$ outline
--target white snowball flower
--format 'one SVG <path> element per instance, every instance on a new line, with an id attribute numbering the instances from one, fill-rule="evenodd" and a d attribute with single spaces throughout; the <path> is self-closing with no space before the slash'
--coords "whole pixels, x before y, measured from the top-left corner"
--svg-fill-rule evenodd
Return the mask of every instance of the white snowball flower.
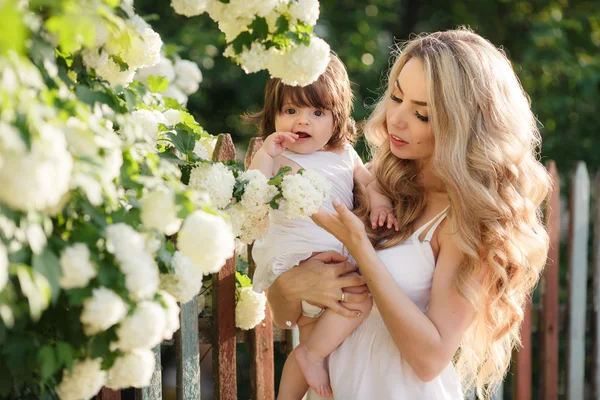
<path id="1" fill-rule="evenodd" d="M 7 254 L 7 250 L 5 246 L 0 241 L 0 292 L 2 291 L 8 281 L 8 266 L 9 262 Z"/>
<path id="2" fill-rule="evenodd" d="M 111 224 L 105 229 L 106 233 L 106 245 L 107 249 L 110 253 L 114 254 L 117 260 L 122 263 L 127 261 L 131 258 L 135 256 L 145 248 L 145 241 L 142 235 L 130 226 L 124 223 Z"/>
<path id="3" fill-rule="evenodd" d="M 158 122 L 153 112 L 144 109 L 140 109 L 132 112 L 130 117 L 133 121 L 135 123 L 139 124 L 142 128 L 144 133 L 149 139 L 150 143 L 155 144 L 158 138 L 159 132 Z"/>
<path id="4" fill-rule="evenodd" d="M 238 298 L 235 310 L 235 315 L 236 327 L 246 330 L 252 329 L 262 321 L 265 317 L 265 312 L 267 299 L 265 293 L 257 293 L 250 287 L 244 287 L 237 290 Z"/>
<path id="5" fill-rule="evenodd" d="M 105 63 L 108 58 L 108 53 L 97 48 L 92 48 L 90 49 L 84 49 L 81 53 L 83 62 L 85 66 L 89 68 L 96 69 Z"/>
<path id="6" fill-rule="evenodd" d="M 171 6 L 177 14 L 183 15 L 187 17 L 191 17 L 196 16 L 202 14 L 206 10 L 207 4 L 210 0 L 171 0 Z"/>
<path id="7" fill-rule="evenodd" d="M 67 150 L 67 144 L 64 134 L 57 128 L 44 123 L 39 127 L 39 137 L 32 137 L 31 151 L 27 152 L 5 151 L 2 141 L 0 144 L 0 157 L 3 161 L 0 170 L 0 201 L 4 203 L 11 208 L 21 211 L 45 210 L 55 207 L 70 188 L 71 173 L 73 168 L 73 160 L 71 155 Z"/>
<path id="8" fill-rule="evenodd" d="M 232 256 L 234 252 L 235 244 L 234 237 L 229 224 L 225 222 L 223 218 L 203 211 L 197 211 L 186 218 L 180 231 L 179 230 L 177 245 L 179 250 L 206 274 L 218 272 L 228 258 Z"/>
<path id="9" fill-rule="evenodd" d="M 177 213 L 175 199 L 175 195 L 173 191 L 165 189 L 157 189 L 144 196 L 141 200 L 141 221 L 144 226 L 151 229 L 155 229 L 169 236 L 174 234 L 178 231 L 182 221 L 177 217 Z"/>
<path id="10" fill-rule="evenodd" d="M 127 313 L 127 306 L 120 296 L 108 288 L 101 287 L 93 290 L 93 296 L 85 300 L 83 304 L 83 310 L 81 314 L 80 319 L 84 327 L 84 331 L 87 336 L 91 336 L 104 331 L 121 321 Z"/>
<path id="11" fill-rule="evenodd" d="M 198 66 L 195 62 L 180 59 L 176 61 L 174 66 L 176 77 L 174 84 L 184 93 L 187 95 L 191 95 L 197 91 L 202 80 L 202 74 Z"/>
<path id="12" fill-rule="evenodd" d="M 188 98 L 176 85 L 173 84 L 168 86 L 166 90 L 163 92 L 163 96 L 166 97 L 171 98 L 177 101 L 180 105 L 184 106 L 187 104 Z"/>
<path id="13" fill-rule="evenodd" d="M 312 37 L 309 46 L 301 45 L 294 46 L 285 53 L 273 48 L 270 50 L 268 66 L 269 73 L 273 77 L 281 79 L 284 84 L 291 86 L 305 86 L 310 84 L 317 80 L 320 75 L 325 72 L 327 66 L 330 60 L 330 48 L 328 44 L 320 38 Z"/>
<path id="14" fill-rule="evenodd" d="M 180 313 L 180 309 L 175 298 L 167 292 L 161 291 L 160 294 L 164 303 L 166 304 L 165 310 L 164 308 L 166 325 L 163 334 L 163 339 L 168 340 L 172 339 L 173 335 L 180 327 L 180 321 L 179 317 Z"/>
<path id="15" fill-rule="evenodd" d="M 172 62 L 169 58 L 161 57 L 160 61 L 156 65 L 149 67 L 142 68 L 138 69 L 135 75 L 135 79 L 141 82 L 147 83 L 149 76 L 158 76 L 166 78 L 171 84 L 174 80 L 175 76 L 175 70 Z"/>
<path id="16" fill-rule="evenodd" d="M 71 116 L 66 122 L 65 136 L 67 141 L 69 149 L 72 155 L 81 156 L 94 157 L 98 151 L 98 146 L 96 143 L 96 135 L 90 128 L 90 126 L 79 119 Z"/>
<path id="17" fill-rule="evenodd" d="M 170 274 L 161 274 L 161 280 L 160 287 L 171 295 L 181 303 L 186 303 L 191 300 L 194 296 L 198 294 L 202 286 L 202 280 L 204 273 L 200 267 L 193 264 L 189 258 L 183 255 L 180 251 L 176 251 L 171 259 L 171 266 L 174 271 Z"/>
<path id="18" fill-rule="evenodd" d="M 65 248 L 62 253 L 60 259 L 61 271 L 62 269 L 61 275 L 58 280 L 60 287 L 64 289 L 81 288 L 87 286 L 90 280 L 98 274 L 95 267 L 90 260 L 90 252 L 87 246 L 82 243 L 77 243 L 72 246 Z"/>
<path id="19" fill-rule="evenodd" d="M 162 306 L 152 301 L 142 301 L 136 305 L 136 308 L 132 315 L 125 318 L 120 324 L 116 330 L 118 341 L 111 344 L 111 348 L 117 348 L 125 352 L 135 349 L 150 349 L 159 344 L 163 337 L 166 327 L 166 317 L 165 312 Z"/>
<path id="20" fill-rule="evenodd" d="M 208 192 L 212 203 L 216 207 L 221 209 L 227 206 L 230 202 L 233 194 L 233 190 L 235 183 L 235 178 L 232 172 L 224 164 L 220 163 L 210 164 L 206 163 L 202 163 L 191 171 L 189 182 L 189 187 L 195 190 Z"/>
<path id="21" fill-rule="evenodd" d="M 200 141 L 196 141 L 193 152 L 199 157 L 204 160 L 210 160 L 209 154 L 208 151 L 204 145 Z"/>
<path id="22" fill-rule="evenodd" d="M 163 114 L 168 123 L 168 126 L 174 126 L 182 122 L 183 118 L 180 111 L 175 109 L 170 109 L 163 112 Z"/>
<path id="23" fill-rule="evenodd" d="M 78 400 L 91 398 L 95 396 L 105 384 L 107 375 L 106 372 L 101 369 L 102 359 L 98 358 L 94 359 L 76 360 L 73 364 L 71 371 L 64 369 L 62 380 L 56 388 L 56 392 L 61 400 Z"/>
<path id="24" fill-rule="evenodd" d="M 265 204 L 259 212 L 250 213 L 246 212 L 244 208 L 239 203 L 229 207 L 225 211 L 230 217 L 230 222 L 234 236 L 238 238 L 242 243 L 250 244 L 257 240 L 262 238 L 268 233 L 269 225 L 269 214 L 270 206 Z"/>
<path id="25" fill-rule="evenodd" d="M 300 219 L 316 213 L 329 194 L 330 186 L 324 177 L 310 171 L 305 171 L 302 175 L 298 174 L 285 176 L 282 183 L 282 193 L 284 198 L 282 203 L 286 216 L 291 219 Z"/>
<path id="26" fill-rule="evenodd" d="M 108 372 L 107 381 L 106 386 L 114 390 L 124 389 L 130 387 L 141 388 L 149 385 L 155 366 L 155 357 L 152 351 L 143 349 L 136 349 L 116 359 L 114 363 Z"/>
<path id="27" fill-rule="evenodd" d="M 120 66 L 114 61 L 106 54 L 106 58 L 100 60 L 100 64 L 94 68 L 98 76 L 107 81 L 112 88 L 116 88 L 116 86 L 120 85 L 126 87 L 133 81 L 135 73 L 135 69 L 130 69 L 122 71 Z"/>
<path id="28" fill-rule="evenodd" d="M 159 63 L 161 58 L 160 53 L 163 43 L 159 34 L 152 29 L 150 25 L 146 22 L 138 15 L 133 15 L 129 21 L 138 35 L 129 32 L 132 44 L 126 49 L 120 49 L 119 53 L 124 62 L 128 64 L 130 69 L 135 70 L 142 67 L 150 67 Z"/>
<path id="29" fill-rule="evenodd" d="M 278 192 L 278 189 L 274 186 L 268 184 L 268 180 L 262 172 L 258 170 L 248 170 L 241 174 L 240 180 L 248 182 L 245 187 L 241 202 L 242 207 L 250 213 L 260 212 L 264 207 L 265 203 L 269 203 Z"/>
<path id="30" fill-rule="evenodd" d="M 312 27 L 316 24 L 319 17 L 319 0 L 297 0 L 290 5 L 289 8 L 290 15 L 294 18 L 304 22 Z"/>
<path id="31" fill-rule="evenodd" d="M 269 52 L 263 44 L 255 42 L 253 42 L 250 49 L 244 48 L 243 52 L 237 56 L 237 60 L 243 69 L 247 74 L 257 72 L 266 69 L 268 64 L 269 58 Z"/>

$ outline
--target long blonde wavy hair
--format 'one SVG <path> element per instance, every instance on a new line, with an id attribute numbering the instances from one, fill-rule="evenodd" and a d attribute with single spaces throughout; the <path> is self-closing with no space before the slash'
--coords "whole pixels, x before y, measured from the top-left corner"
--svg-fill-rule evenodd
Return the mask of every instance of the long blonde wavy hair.
<path id="1" fill-rule="evenodd" d="M 537 282 L 545 262 L 549 242 L 540 209 L 550 187 L 549 175 L 537 158 L 541 139 L 527 96 L 504 53 L 480 36 L 467 29 L 463 29 L 434 33 L 414 38 L 397 49 L 397 58 L 390 71 L 385 94 L 379 101 L 364 128 L 367 141 L 377 149 L 373 161 L 373 171 L 382 189 L 394 202 L 396 216 L 403 228 L 399 231 L 373 232 L 366 223 L 368 232 L 378 248 L 389 247 L 405 240 L 414 230 L 413 223 L 423 213 L 426 203 L 423 189 L 419 183 L 415 161 L 398 159 L 390 152 L 386 113 L 394 82 L 407 61 L 414 57 L 422 61 L 429 84 L 427 101 L 434 139 L 433 169 L 445 185 L 451 205 L 449 221 L 456 234 L 456 241 L 465 258 L 455 278 L 455 287 L 476 309 L 475 319 L 465 334 L 454 361 L 465 388 L 475 387 L 480 397 L 486 398 L 502 380 L 508 368 L 513 347 L 520 343 L 519 328 L 524 316 L 524 304 Z M 364 216 L 364 207 L 358 205 L 357 214 Z"/>

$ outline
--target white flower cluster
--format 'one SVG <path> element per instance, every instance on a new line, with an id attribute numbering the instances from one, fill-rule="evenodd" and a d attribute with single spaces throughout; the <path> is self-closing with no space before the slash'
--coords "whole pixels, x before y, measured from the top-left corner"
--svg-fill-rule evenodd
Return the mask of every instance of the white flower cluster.
<path id="1" fill-rule="evenodd" d="M 141 219 L 144 226 L 150 229 L 155 229 L 167 235 L 173 235 L 178 231 L 181 225 L 181 221 L 177 216 L 177 212 L 174 192 L 165 188 L 157 188 L 144 196 L 141 201 Z"/>
<path id="2" fill-rule="evenodd" d="M 261 213 L 265 204 L 269 203 L 278 192 L 278 189 L 274 186 L 269 184 L 267 179 L 261 171 L 257 170 L 249 170 L 242 173 L 239 179 L 247 182 L 240 204 L 248 213 Z"/>
<path id="3" fill-rule="evenodd" d="M 256 293 L 251 286 L 243 287 L 237 290 L 238 297 L 235 310 L 235 316 L 236 326 L 241 329 L 247 330 L 252 329 L 265 318 L 265 312 L 267 299 L 265 293 Z"/>
<path id="4" fill-rule="evenodd" d="M 83 306 L 83 310 L 79 319 L 83 325 L 85 334 L 90 336 L 106 330 L 121 321 L 127 313 L 128 307 L 118 294 L 107 288 L 101 287 L 93 290 L 93 296 L 85 300 Z"/>
<path id="5" fill-rule="evenodd" d="M 58 281 L 60 285 L 63 289 L 81 288 L 87 286 L 90 280 L 94 278 L 97 274 L 96 267 L 90 262 L 90 251 L 86 245 L 82 243 L 77 243 L 72 246 L 66 248 L 63 251 L 60 258 L 60 263 L 62 271 Z"/>
<path id="6" fill-rule="evenodd" d="M 282 191 L 284 199 L 281 203 L 285 211 L 286 216 L 291 219 L 300 219 L 311 215 L 317 212 L 324 201 L 329 197 L 330 189 L 330 185 L 326 178 L 319 174 L 313 171 L 307 170 L 302 174 L 288 175 L 284 177 L 282 184 Z"/>
<path id="7" fill-rule="evenodd" d="M 138 300 L 151 298 L 156 292 L 159 286 L 159 271 L 153 255 L 148 252 L 146 243 L 143 236 L 128 225 L 121 223 L 110 225 L 106 228 L 106 247 L 108 251 L 114 255 L 119 264 L 120 269 L 125 276 L 125 284 L 131 295 L 134 299 Z"/>
<path id="8" fill-rule="evenodd" d="M 226 209 L 226 211 L 230 217 L 230 218 L 234 234 L 242 243 L 250 244 L 257 240 L 262 238 L 268 233 L 269 223 L 269 218 L 270 206 L 266 203 L 258 212 L 247 212 L 240 204 L 236 204 Z"/>
<path id="9" fill-rule="evenodd" d="M 116 359 L 112 367 L 108 370 L 106 386 L 114 390 L 124 389 L 130 387 L 141 388 L 149 385 L 155 366 L 155 357 L 152 351 L 144 349 L 135 349 Z"/>
<path id="10" fill-rule="evenodd" d="M 57 386 L 56 391 L 61 400 L 78 400 L 91 398 L 99 392 L 101 388 L 105 385 L 107 376 L 106 372 L 101 369 L 102 359 L 86 359 L 75 361 L 71 370 L 63 369 L 63 377 L 61 383 Z"/>
<path id="11" fill-rule="evenodd" d="M 161 56 L 160 61 L 154 66 L 139 69 L 135 75 L 135 79 L 146 84 L 151 76 L 158 76 L 166 78 L 169 83 L 163 95 L 174 99 L 180 104 L 185 106 L 188 100 L 188 96 L 196 92 L 203 78 L 201 71 L 196 63 L 189 60 L 181 59 L 176 59 L 175 64 L 168 58 Z"/>
<path id="12" fill-rule="evenodd" d="M 233 190 L 235 183 L 235 178 L 231 170 L 221 163 L 207 164 L 209 163 L 202 163 L 191 171 L 189 182 L 189 187 L 196 190 L 208 193 L 213 205 L 220 209 L 224 208 L 231 202 Z"/>
<path id="13" fill-rule="evenodd" d="M 184 256 L 180 251 L 176 251 L 171 260 L 171 264 L 172 272 L 168 274 L 161 274 L 161 288 L 172 296 L 181 303 L 185 303 L 189 301 L 200 292 L 203 283 L 202 279 L 205 273 L 200 267 L 193 264 L 189 258 Z"/>
<path id="14" fill-rule="evenodd" d="M 160 60 L 160 52 L 163 43 L 159 35 L 139 16 L 135 14 L 131 8 L 127 7 L 129 16 L 127 20 L 117 18 L 111 19 L 111 24 L 117 25 L 108 29 L 102 26 L 95 26 L 96 32 L 107 32 L 107 35 L 100 35 L 101 39 L 97 38 L 96 47 L 83 50 L 82 55 L 84 65 L 90 69 L 94 69 L 97 75 L 108 82 L 113 89 L 116 85 L 126 86 L 133 81 L 136 72 L 139 68 L 155 66 Z M 127 68 L 123 69 L 124 64 L 120 62 L 126 63 Z"/>
<path id="15" fill-rule="evenodd" d="M 325 71 L 330 59 L 330 47 L 324 40 L 312 36 L 308 45 L 300 45 L 293 43 L 286 47 L 266 45 L 272 38 L 278 31 L 277 20 L 283 16 L 288 20 L 290 32 L 295 32 L 299 25 L 315 26 L 319 16 L 319 0 L 230 0 L 227 4 L 217 0 L 172 0 L 172 6 L 177 13 L 190 17 L 207 12 L 212 19 L 217 22 L 220 30 L 225 33 L 226 41 L 231 43 L 243 32 L 251 30 L 250 26 L 256 18 L 264 17 L 267 23 L 269 36 L 266 40 L 252 42 L 249 48 L 245 46 L 240 54 L 235 51 L 232 44 L 226 48 L 224 55 L 233 59 L 248 73 L 252 73 L 267 69 L 272 77 L 279 78 L 286 84 L 292 86 L 305 86 L 311 84 Z"/>

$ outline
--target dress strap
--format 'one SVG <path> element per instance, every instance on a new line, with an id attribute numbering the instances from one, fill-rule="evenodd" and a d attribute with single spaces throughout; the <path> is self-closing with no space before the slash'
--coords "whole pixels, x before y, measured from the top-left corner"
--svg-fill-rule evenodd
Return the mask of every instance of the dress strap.
<path id="1" fill-rule="evenodd" d="M 432 239 L 433 234 L 439 225 L 444 219 L 450 206 L 447 206 L 446 208 L 418 229 L 412 235 L 418 240 L 419 236 L 428 228 L 431 227 L 423 241 L 424 242 L 428 242 Z"/>

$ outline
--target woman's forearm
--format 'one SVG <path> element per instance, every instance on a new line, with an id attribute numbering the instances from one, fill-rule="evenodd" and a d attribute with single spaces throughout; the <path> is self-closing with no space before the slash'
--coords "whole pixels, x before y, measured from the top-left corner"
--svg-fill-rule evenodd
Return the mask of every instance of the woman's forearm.
<path id="1" fill-rule="evenodd" d="M 429 380 L 437 376 L 452 358 L 445 354 L 441 336 L 435 325 L 401 289 L 377 255 L 370 243 L 361 241 L 353 254 L 386 326 L 403 358 L 409 363 L 417 375 L 423 380 Z"/>

